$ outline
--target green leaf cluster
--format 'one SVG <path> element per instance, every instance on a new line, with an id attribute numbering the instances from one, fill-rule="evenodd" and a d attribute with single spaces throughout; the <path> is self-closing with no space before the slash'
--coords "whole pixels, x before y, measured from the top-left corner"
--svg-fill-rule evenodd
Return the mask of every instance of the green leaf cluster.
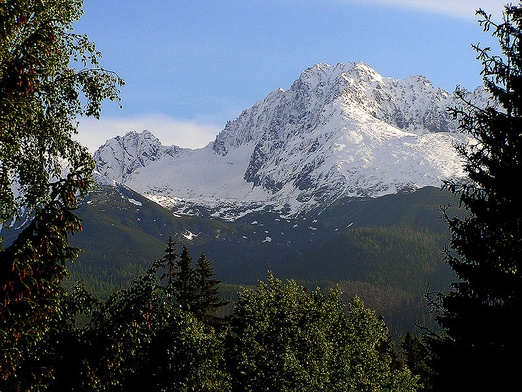
<path id="1" fill-rule="evenodd" d="M 53 184 L 49 203 L 39 208 L 38 212 L 27 227 L 9 247 L 0 252 L 0 384 L 8 390 L 29 390 L 38 385 L 44 385 L 52 375 L 47 367 L 38 364 L 46 352 L 40 344 L 45 340 L 54 323 L 66 317 L 62 305 L 65 292 L 61 283 L 67 274 L 66 263 L 77 257 L 79 250 L 69 244 L 69 235 L 81 230 L 81 221 L 73 212 L 77 207 L 76 198 L 69 196 L 84 191 L 82 180 L 83 173 L 70 173 L 67 178 Z"/>
<path id="2" fill-rule="evenodd" d="M 86 148 L 73 139 L 77 126 L 77 118 L 82 115 L 98 117 L 101 111 L 101 104 L 104 99 L 118 100 L 118 87 L 124 83 L 117 75 L 101 68 L 98 60 L 100 54 L 86 37 L 73 33 L 71 25 L 81 17 L 83 1 L 77 0 L 59 0 L 50 2 L 39 0 L 9 0 L 0 2 L 0 223 L 17 217 L 22 211 L 26 213 L 49 201 L 50 179 L 62 177 L 64 163 L 75 170 L 85 167 L 92 171 L 94 164 Z M 90 181 L 90 172 L 86 170 L 85 182 Z"/>
<path id="3" fill-rule="evenodd" d="M 135 279 L 129 287 L 116 291 L 104 301 L 95 300 L 81 285 L 77 287 L 70 298 L 70 317 L 74 316 L 74 311 L 80 311 L 89 318 L 83 327 L 70 322 L 57 329 L 58 333 L 49 340 L 61 342 L 56 348 L 56 354 L 50 358 L 50 365 L 54 370 L 54 379 L 49 388 L 53 391 L 92 390 L 130 391 L 135 390 L 162 391 L 225 391 L 229 389 L 229 378 L 224 365 L 224 345 L 216 332 L 201 322 L 190 312 L 182 310 L 165 296 L 165 287 L 161 287 L 155 270 L 150 270 L 146 274 Z"/>
<path id="4" fill-rule="evenodd" d="M 71 292 L 60 297 L 61 316 L 48 321 L 49 328 L 35 346 L 40 366 L 48 372 L 48 379 L 36 385 L 28 372 L 22 367 L 15 383 L 0 382 L 0 387 L 10 386 L 10 390 L 89 391 L 256 391 L 260 390 L 301 391 L 416 391 L 419 381 L 397 357 L 391 345 L 388 330 L 383 321 L 355 295 L 346 308 L 340 291 L 336 289 L 326 296 L 319 289 L 311 291 L 291 280 L 284 282 L 269 274 L 266 281 L 242 290 L 231 317 L 217 324 L 198 317 L 198 312 L 181 306 L 169 292 L 169 279 L 164 279 L 169 265 L 153 262 L 146 273 L 134 279 L 128 287 L 117 290 L 104 300 L 96 299 L 80 282 Z M 27 369 L 34 369 L 26 363 Z"/>
<path id="5" fill-rule="evenodd" d="M 275 390 L 282 391 L 414 391 L 417 387 L 416 377 L 412 376 L 408 369 L 395 361 L 389 342 L 388 331 L 382 319 L 378 318 L 373 311 L 366 309 L 358 297 L 353 297 L 345 314 L 341 293 L 336 289 L 326 296 L 319 290 L 309 291 L 292 280 L 284 283 L 269 273 L 266 283 L 262 281 L 256 289 L 243 289 L 231 320 L 228 344 L 230 352 L 229 364 L 234 390 L 243 391 Z"/>
<path id="6" fill-rule="evenodd" d="M 28 222 L 13 243 L 4 250 L 0 236 L 0 380 L 2 390 L 38 390 L 45 387 L 53 376 L 48 367 L 41 365 L 48 352 L 43 343 L 55 324 L 66 318 L 62 304 L 65 293 L 61 284 L 67 273 L 66 263 L 78 257 L 78 250 L 69 244 L 69 235 L 82 230 L 81 221 L 74 213 L 80 199 L 91 188 L 94 163 L 87 149 L 74 140 L 79 115 L 99 117 L 102 101 L 106 99 L 118 100 L 118 86 L 124 82 L 113 73 L 102 69 L 97 61 L 100 55 L 86 37 L 72 33 L 72 25 L 81 15 L 82 0 L 6 0 L 0 2 L 0 227 L 6 231 L 15 220 L 23 218 Z"/>

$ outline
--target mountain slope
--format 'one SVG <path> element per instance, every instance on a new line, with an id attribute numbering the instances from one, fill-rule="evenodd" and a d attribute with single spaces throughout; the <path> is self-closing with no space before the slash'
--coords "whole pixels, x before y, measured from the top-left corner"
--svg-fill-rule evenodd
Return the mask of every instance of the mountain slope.
<path id="1" fill-rule="evenodd" d="M 145 271 L 151 262 L 162 257 L 169 236 L 173 237 L 179 251 L 186 244 L 194 260 L 203 251 L 212 262 L 217 277 L 228 285 L 253 284 L 265 277 L 269 269 L 278 277 L 296 279 L 313 288 L 320 286 L 325 289 L 339 283 L 347 296 L 359 294 L 366 304 L 387 317 L 395 327 L 414 328 L 414 322 L 424 316 L 426 308 L 424 298 L 426 287 L 443 291 L 448 285 L 448 268 L 443 262 L 440 250 L 450 236 L 445 223 L 440 217 L 440 206 L 456 202 L 451 195 L 436 188 L 426 187 L 412 193 L 402 193 L 373 198 L 343 198 L 321 211 L 303 214 L 293 219 L 280 218 L 278 214 L 265 211 L 254 212 L 233 222 L 205 217 L 175 215 L 126 187 L 105 185 L 91 194 L 78 211 L 83 220 L 83 231 L 72 238 L 73 244 L 85 250 L 71 266 L 71 280 L 83 279 L 89 289 L 100 295 L 106 294 Z M 234 285 L 230 290 L 230 296 L 239 289 Z"/>
<path id="2" fill-rule="evenodd" d="M 340 252 L 349 248 L 348 243 L 338 244 L 339 239 L 354 235 L 357 231 L 372 228 L 401 228 L 407 236 L 413 233 L 426 233 L 427 238 L 437 238 L 437 246 L 442 246 L 448 235 L 446 226 L 440 217 L 439 207 L 455 201 L 450 195 L 435 188 L 425 188 L 413 193 L 405 193 L 375 198 L 354 198 L 341 199 L 319 213 L 310 213 L 294 219 L 281 219 L 277 214 L 264 211 L 252 213 L 233 222 L 228 222 L 217 219 L 175 215 L 131 190 L 121 186 L 112 187 L 104 186 L 91 193 L 78 211 L 83 221 L 83 232 L 72 238 L 73 244 L 85 250 L 71 268 L 81 279 L 90 276 L 106 283 L 121 284 L 145 269 L 149 263 L 162 256 L 169 236 L 180 246 L 185 243 L 196 257 L 203 250 L 214 263 L 217 275 L 223 280 L 230 283 L 254 283 L 265 276 L 267 270 L 271 269 L 279 275 L 298 279 L 347 280 L 355 278 L 349 274 L 331 273 L 341 261 L 337 258 L 327 256 L 329 251 L 318 257 L 327 248 Z M 369 271 L 361 262 L 367 252 L 363 251 L 352 258 L 353 268 Z M 303 269 L 304 260 L 315 260 L 314 265 Z M 433 245 L 421 242 L 420 247 Z M 376 256 L 376 262 L 382 258 Z"/>
<path id="3" fill-rule="evenodd" d="M 77 213 L 83 220 L 83 231 L 70 239 L 73 245 L 83 250 L 79 257 L 71 266 L 73 280 L 82 279 L 88 286 L 99 294 L 106 294 L 145 271 L 151 262 L 162 257 L 170 235 L 177 244 L 189 244 L 194 256 L 198 256 L 199 252 L 204 250 L 206 244 L 241 238 L 237 231 L 248 232 L 248 230 L 241 230 L 242 224 L 232 225 L 223 221 L 193 216 L 178 216 L 123 185 L 98 180 L 99 184 L 96 190 L 92 191 L 82 203 Z"/>
<path id="4" fill-rule="evenodd" d="M 140 134 L 135 132 L 110 140 L 95 153 L 97 168 L 102 174 L 122 183 L 168 208 L 187 214 L 203 213 L 232 220 L 252 211 L 268 209 L 286 216 L 292 216 L 319 206 L 323 208 L 341 197 L 375 197 L 428 186 L 440 186 L 441 180 L 462 175 L 461 164 L 452 145 L 469 142 L 465 136 L 456 132 L 456 127 L 445 108 L 456 105 L 452 95 L 431 85 L 425 77 L 417 76 L 402 80 L 383 77 L 364 63 L 347 63 L 334 66 L 319 64 L 303 72 L 287 91 L 278 89 L 228 123 L 212 143 L 201 149 L 193 150 L 164 146 L 147 131 Z M 483 101 L 483 91 L 477 88 L 472 99 Z"/>

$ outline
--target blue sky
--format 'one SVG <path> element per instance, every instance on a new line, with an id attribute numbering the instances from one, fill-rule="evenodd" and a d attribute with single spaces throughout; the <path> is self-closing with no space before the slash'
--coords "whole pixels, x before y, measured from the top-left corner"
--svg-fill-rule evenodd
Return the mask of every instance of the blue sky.
<path id="1" fill-rule="evenodd" d="M 471 90 L 481 84 L 479 73 L 482 68 L 470 46 L 477 43 L 497 49 L 495 40 L 478 25 L 474 10 L 481 7 L 500 20 L 504 1 L 492 0 L 246 0 L 239 1 L 170 0 L 85 0 L 83 17 L 75 27 L 75 32 L 87 34 L 103 54 L 101 65 L 118 73 L 127 83 L 121 90 L 122 109 L 112 102 L 105 102 L 101 120 L 81 119 L 78 139 L 93 151 L 107 139 L 134 130 L 150 129 L 164 144 L 193 148 L 202 147 L 212 141 L 225 124 L 277 88 L 287 89 L 303 70 L 317 63 L 339 63 L 363 61 L 384 76 L 403 78 L 413 75 L 424 75 L 436 86 L 452 92 L 458 84 Z"/>

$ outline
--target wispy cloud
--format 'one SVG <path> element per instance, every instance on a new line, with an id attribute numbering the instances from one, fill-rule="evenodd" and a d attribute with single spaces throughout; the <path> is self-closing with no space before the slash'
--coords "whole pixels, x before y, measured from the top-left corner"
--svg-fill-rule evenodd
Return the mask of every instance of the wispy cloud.
<path id="1" fill-rule="evenodd" d="M 417 9 L 422 10 L 476 20 L 475 13 L 477 9 L 481 8 L 488 13 L 492 14 L 497 18 L 501 16 L 505 5 L 509 3 L 514 3 L 507 0 L 344 0 L 350 3 L 359 4 L 374 4 L 393 7 Z"/>
<path id="2" fill-rule="evenodd" d="M 203 147 L 213 140 L 221 129 L 220 127 L 214 124 L 202 123 L 195 121 L 180 121 L 161 114 L 150 114 L 134 118 L 117 118 L 103 117 L 99 120 L 88 118 L 81 118 L 76 139 L 85 146 L 92 152 L 105 143 L 106 140 L 117 136 L 122 136 L 130 131 L 136 131 L 140 132 L 146 129 L 153 133 L 161 141 L 163 145 L 176 145 L 182 147 L 195 148 L 199 148 Z"/>

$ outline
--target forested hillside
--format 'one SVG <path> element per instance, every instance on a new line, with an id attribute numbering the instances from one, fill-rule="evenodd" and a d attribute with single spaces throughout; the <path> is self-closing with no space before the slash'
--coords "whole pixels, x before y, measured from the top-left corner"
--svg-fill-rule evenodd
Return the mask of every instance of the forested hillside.
<path id="1" fill-rule="evenodd" d="M 318 286 L 329 288 L 340 283 L 347 296 L 358 293 L 367 304 L 386 316 L 393 317 L 393 324 L 409 330 L 414 329 L 415 320 L 425 318 L 424 295 L 428 287 L 442 291 L 449 283 L 448 269 L 443 265 L 441 249 L 447 244 L 448 232 L 439 209 L 455 202 L 448 192 L 433 188 L 424 188 L 416 192 L 364 199 L 344 199 L 329 208 L 291 219 L 283 219 L 272 213 L 254 213 L 233 222 L 195 216 L 177 216 L 124 187 L 107 187 L 92 193 L 78 211 L 83 220 L 83 232 L 73 237 L 73 243 L 84 250 L 71 267 L 71 281 L 80 279 L 97 295 L 104 296 L 145 270 L 149 263 L 160 257 L 165 247 L 165 238 L 173 237 L 178 249 L 187 244 L 195 255 L 204 252 L 213 263 L 216 274 L 226 286 L 229 299 L 234 299 L 240 285 L 251 285 L 264 278 L 270 269 L 277 277 L 296 279 L 311 288 Z"/>

